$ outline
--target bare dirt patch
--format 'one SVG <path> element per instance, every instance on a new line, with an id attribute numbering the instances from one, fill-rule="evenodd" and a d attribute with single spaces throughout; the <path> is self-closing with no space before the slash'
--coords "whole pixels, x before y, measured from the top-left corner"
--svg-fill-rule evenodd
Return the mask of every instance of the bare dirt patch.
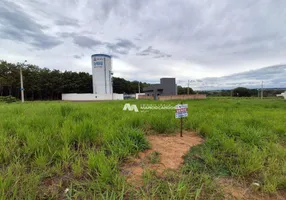
<path id="1" fill-rule="evenodd" d="M 273 200 L 286 200 L 286 195 L 285 197 L 282 193 L 274 195 L 270 195 L 261 193 L 255 193 L 253 190 L 251 185 L 249 186 L 241 184 L 234 180 L 230 178 L 219 178 L 217 181 L 222 188 L 223 192 L 224 192 L 224 196 L 226 200 Z"/>
<path id="2" fill-rule="evenodd" d="M 59 177 L 61 176 L 50 177 L 44 178 L 44 179 L 41 184 L 39 190 L 39 198 L 56 197 L 60 199 L 64 199 L 64 189 L 68 187 L 70 182 L 72 181 L 72 177 L 69 175 L 62 175 L 64 176 Z"/>
<path id="3" fill-rule="evenodd" d="M 183 162 L 182 156 L 188 152 L 191 147 L 202 143 L 203 139 L 194 133 L 192 132 L 184 132 L 182 137 L 179 136 L 179 134 L 171 136 L 167 135 L 155 135 L 147 136 L 149 141 L 151 143 L 151 147 L 152 148 L 140 153 L 137 158 L 132 158 L 128 160 L 121 170 L 122 173 L 127 176 L 127 181 L 137 183 L 142 181 L 142 174 L 145 169 L 150 169 L 154 170 L 160 174 L 161 174 L 167 169 L 174 169 L 172 170 L 178 169 Z M 153 156 L 159 156 L 159 159 L 156 157 Z"/>

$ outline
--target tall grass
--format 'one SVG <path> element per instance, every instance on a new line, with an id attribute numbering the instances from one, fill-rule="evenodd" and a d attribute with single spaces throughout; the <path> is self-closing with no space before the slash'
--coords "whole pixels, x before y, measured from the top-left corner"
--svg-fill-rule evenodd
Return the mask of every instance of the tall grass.
<path id="1" fill-rule="evenodd" d="M 286 104 L 284 101 L 264 100 L 241 100 L 239 101 L 221 100 L 211 101 L 201 107 L 194 107 L 190 109 L 192 113 L 189 119 L 189 127 L 194 128 L 203 135 L 206 139 L 205 143 L 195 148 L 186 156 L 185 167 L 186 171 L 201 170 L 208 171 L 209 174 L 230 176 L 242 179 L 250 183 L 256 181 L 262 185 L 261 190 L 268 193 L 274 193 L 280 189 L 285 189 L 286 173 L 285 169 L 286 159 L 285 139 L 286 133 L 286 126 L 285 122 L 286 116 Z"/>
<path id="2" fill-rule="evenodd" d="M 185 157 L 185 164 L 180 172 L 170 172 L 164 177 L 158 176 L 154 171 L 145 171 L 143 177 L 144 183 L 141 189 L 127 183 L 120 173 L 119 167 L 127 157 L 136 155 L 150 146 L 144 134 L 173 134 L 179 131 L 179 120 L 175 119 L 174 110 L 156 110 L 145 112 L 131 112 L 122 110 L 124 103 L 129 102 L 137 105 L 150 103 L 155 104 L 164 102 L 144 101 L 127 101 L 82 103 L 44 102 L 5 104 L 0 104 L 0 199 L 20 199 L 65 198 L 72 199 L 76 198 L 91 199 L 153 199 L 201 199 L 205 198 L 218 199 L 222 198 L 222 193 L 213 177 L 225 176 L 240 180 L 246 183 L 259 182 L 261 186 L 259 190 L 268 193 L 273 193 L 286 188 L 286 102 L 281 100 L 235 99 L 210 99 L 206 100 L 195 100 L 183 102 L 189 104 L 189 117 L 184 120 L 184 129 L 196 131 L 206 139 L 204 143 L 191 149 Z M 164 103 L 175 105 L 180 102 L 168 101 Z M 64 192 L 68 188 L 70 192 Z"/>

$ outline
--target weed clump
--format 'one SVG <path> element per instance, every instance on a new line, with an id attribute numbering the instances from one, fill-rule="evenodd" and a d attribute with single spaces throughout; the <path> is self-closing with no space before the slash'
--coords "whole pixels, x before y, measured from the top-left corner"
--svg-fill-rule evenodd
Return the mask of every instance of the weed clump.
<path id="1" fill-rule="evenodd" d="M 147 158 L 148 158 L 148 159 L 151 164 L 155 164 L 160 162 L 160 153 L 156 151 L 154 151 L 150 153 Z"/>
<path id="2" fill-rule="evenodd" d="M 14 97 L 10 95 L 8 96 L 0 96 L 0 102 L 8 103 L 12 103 L 17 101 L 16 97 Z"/>

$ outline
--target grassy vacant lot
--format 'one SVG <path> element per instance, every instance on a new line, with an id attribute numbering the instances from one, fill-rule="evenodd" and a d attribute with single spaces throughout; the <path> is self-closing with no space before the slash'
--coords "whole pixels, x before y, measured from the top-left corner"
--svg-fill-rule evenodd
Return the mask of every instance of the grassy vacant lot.
<path id="1" fill-rule="evenodd" d="M 159 110 L 136 113 L 122 110 L 124 103 L 128 102 L 136 104 L 166 104 L 177 105 L 175 101 L 156 102 L 152 101 L 127 101 L 84 103 L 44 102 L 0 104 L 0 199 L 73 198 L 91 199 L 140 199 L 144 198 L 169 199 L 221 199 L 224 195 L 216 181 L 217 177 L 224 176 L 250 185 L 253 181 L 259 183 L 258 193 L 274 193 L 286 189 L 286 102 L 282 100 L 234 99 L 208 99 L 206 100 L 193 100 L 183 102 L 189 104 L 189 117 L 185 119 L 185 129 L 196 131 L 205 138 L 205 142 L 193 148 L 185 157 L 185 164 L 178 172 L 171 171 L 163 177 L 157 176 L 153 171 L 146 171 L 143 176 L 144 184 L 140 189 L 127 183 L 124 176 L 120 174 L 119 167 L 128 156 L 132 156 L 147 148 L 149 144 L 145 137 L 146 133 L 168 134 L 177 133 L 179 125 L 179 120 L 175 119 L 173 110 Z"/>

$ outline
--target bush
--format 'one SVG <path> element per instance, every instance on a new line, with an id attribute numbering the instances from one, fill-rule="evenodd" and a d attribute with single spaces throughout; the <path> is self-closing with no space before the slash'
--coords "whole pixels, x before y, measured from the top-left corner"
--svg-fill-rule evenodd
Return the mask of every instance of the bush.
<path id="1" fill-rule="evenodd" d="M 14 97 L 10 95 L 11 96 L 1 96 L 0 98 L 0 102 L 10 103 L 15 102 L 18 100 Z"/>
<path id="2" fill-rule="evenodd" d="M 235 88 L 233 91 L 233 96 L 244 97 L 250 97 L 251 95 L 251 93 L 249 89 L 242 87 L 237 87 L 239 88 Z"/>

